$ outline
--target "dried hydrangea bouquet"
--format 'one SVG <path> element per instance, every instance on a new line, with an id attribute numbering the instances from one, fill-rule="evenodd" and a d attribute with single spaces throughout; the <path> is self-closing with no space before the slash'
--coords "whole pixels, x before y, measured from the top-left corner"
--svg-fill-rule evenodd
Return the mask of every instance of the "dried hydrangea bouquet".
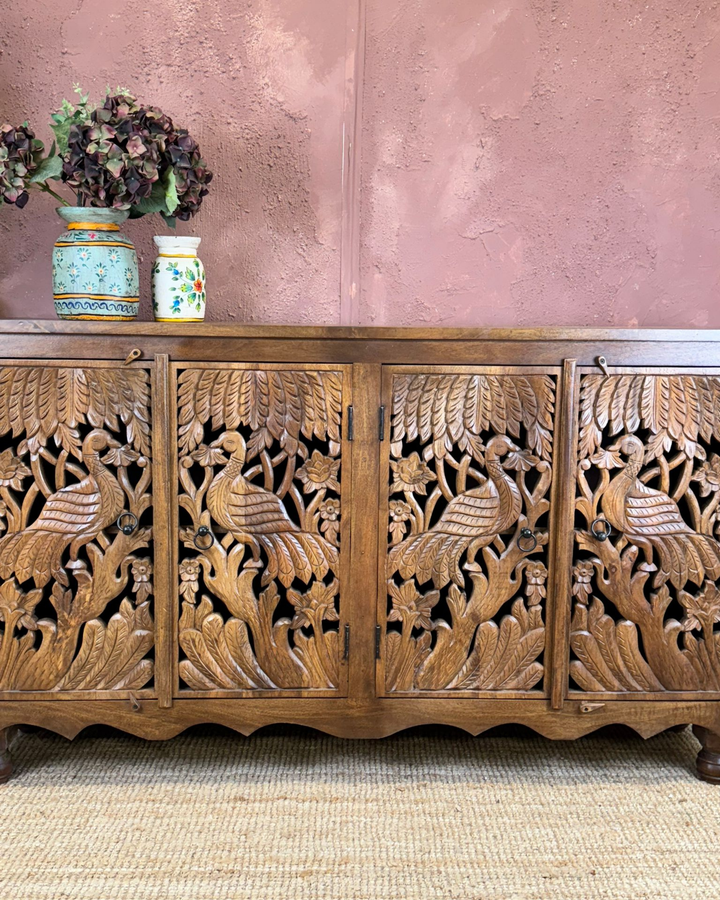
<path id="1" fill-rule="evenodd" d="M 76 87 L 79 98 L 75 104 L 63 100 L 61 109 L 52 115 L 51 127 L 56 137 L 48 153 L 26 122 L 18 127 L 0 126 L 0 194 L 5 202 L 23 209 L 33 188 L 49 193 L 63 205 L 57 211 L 67 224 L 67 231 L 57 240 L 53 253 L 53 288 L 56 313 L 62 318 L 107 319 L 133 319 L 137 314 L 139 296 L 137 258 L 132 242 L 119 230 L 125 220 L 157 212 L 173 228 L 177 219 L 188 220 L 198 211 L 212 178 L 196 142 L 185 129 L 175 127 L 171 119 L 155 107 L 141 105 L 127 90 L 108 91 L 102 105 L 91 106 L 88 96 Z M 77 206 L 71 206 L 49 186 L 52 181 L 61 181 L 75 192 Z"/>

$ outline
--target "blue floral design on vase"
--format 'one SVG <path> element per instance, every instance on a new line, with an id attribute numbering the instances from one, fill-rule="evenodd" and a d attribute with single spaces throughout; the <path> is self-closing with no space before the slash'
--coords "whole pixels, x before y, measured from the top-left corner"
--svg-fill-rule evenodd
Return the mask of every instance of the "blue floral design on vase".
<path id="1" fill-rule="evenodd" d="M 67 231 L 56 241 L 53 252 L 53 290 L 56 313 L 62 319 L 130 320 L 136 318 L 139 304 L 139 285 L 137 257 L 133 244 L 119 229 L 128 217 L 129 211 L 87 207 L 61 207 L 56 211 L 67 224 Z"/>
<path id="2" fill-rule="evenodd" d="M 152 267 L 152 297 L 154 314 L 156 321 L 173 322 L 188 322 L 204 320 L 206 300 L 205 272 L 203 264 L 197 256 L 197 249 L 202 239 L 196 237 L 174 236 L 154 236 L 154 241 L 158 249 L 158 255 Z"/>

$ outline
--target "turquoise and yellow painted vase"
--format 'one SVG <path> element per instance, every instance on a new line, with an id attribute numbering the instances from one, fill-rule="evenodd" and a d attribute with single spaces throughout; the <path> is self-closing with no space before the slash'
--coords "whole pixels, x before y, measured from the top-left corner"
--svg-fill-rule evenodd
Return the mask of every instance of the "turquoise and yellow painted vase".
<path id="1" fill-rule="evenodd" d="M 204 320 L 206 303 L 206 278 L 203 264 L 196 254 L 201 240 L 197 237 L 168 235 L 153 237 L 159 252 L 152 269 L 152 300 L 155 320 L 163 322 L 197 322 Z"/>
<path id="2" fill-rule="evenodd" d="M 67 230 L 55 243 L 53 253 L 53 289 L 56 314 L 63 319 L 128 320 L 136 318 L 139 304 L 139 285 L 137 256 L 133 243 L 118 229 L 128 216 L 128 211 L 85 207 L 61 207 L 56 211 L 67 224 Z"/>

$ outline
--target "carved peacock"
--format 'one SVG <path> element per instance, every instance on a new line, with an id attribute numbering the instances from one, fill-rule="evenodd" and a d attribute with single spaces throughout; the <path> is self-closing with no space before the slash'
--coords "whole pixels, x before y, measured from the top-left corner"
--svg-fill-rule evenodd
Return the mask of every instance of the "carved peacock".
<path id="1" fill-rule="evenodd" d="M 485 452 L 487 479 L 479 486 L 466 491 L 451 499 L 436 524 L 427 531 L 407 538 L 391 550 L 388 559 L 388 577 L 398 570 L 404 579 L 415 575 L 421 585 L 432 578 L 435 588 L 442 589 L 451 579 L 461 587 L 464 583 L 459 567 L 460 556 L 472 545 L 475 552 L 489 545 L 502 532 L 509 528 L 518 520 L 522 507 L 522 500 L 518 487 L 502 466 L 501 459 L 507 452 L 519 450 L 505 435 L 496 435 L 488 441 Z"/>
<path id="2" fill-rule="evenodd" d="M 267 573 L 276 573 L 283 585 L 289 586 L 296 577 L 307 583 L 313 574 L 318 578 L 323 578 L 329 568 L 336 568 L 338 564 L 338 550 L 320 535 L 304 531 L 290 518 L 281 499 L 275 494 L 247 480 L 241 472 L 246 458 L 246 443 L 238 431 L 226 431 L 212 443 L 211 447 L 221 447 L 231 455 L 227 464 L 214 478 L 208 490 L 207 505 L 213 519 L 241 542 L 250 544 L 257 560 L 261 545 L 267 553 L 270 565 Z M 275 576 L 270 574 L 266 581 Z"/>
<path id="3" fill-rule="evenodd" d="M 14 573 L 20 584 L 32 577 L 37 587 L 42 587 L 53 577 L 66 585 L 67 577 L 62 568 L 62 556 L 69 544 L 71 558 L 75 558 L 80 547 L 91 540 L 117 519 L 124 507 L 124 494 L 116 478 L 100 459 L 100 453 L 108 447 L 119 448 L 121 444 L 103 431 L 94 428 L 85 438 L 82 445 L 82 455 L 88 474 L 79 482 L 62 488 L 49 496 L 38 518 L 23 531 L 7 535 L 0 540 L 0 578 L 7 579 Z"/>
<path id="4" fill-rule="evenodd" d="M 677 503 L 664 492 L 649 487 L 637 478 L 643 464 L 644 448 L 642 441 L 634 435 L 624 435 L 610 450 L 619 451 L 628 456 L 628 463 L 613 479 L 602 497 L 602 514 L 611 525 L 631 541 L 644 547 L 648 563 L 652 564 L 651 546 L 657 551 L 661 568 L 656 579 L 656 584 L 669 579 L 675 587 L 680 588 L 689 580 L 700 586 L 706 577 L 714 580 L 720 577 L 720 544 L 710 536 L 694 532 L 683 519 Z"/>

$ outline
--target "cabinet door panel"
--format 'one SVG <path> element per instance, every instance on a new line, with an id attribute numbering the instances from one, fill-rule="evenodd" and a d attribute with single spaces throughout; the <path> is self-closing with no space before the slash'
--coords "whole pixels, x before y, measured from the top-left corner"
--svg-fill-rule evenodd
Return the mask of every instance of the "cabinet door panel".
<path id="1" fill-rule="evenodd" d="M 380 627 L 383 638 L 379 664 L 379 684 L 387 695 L 447 692 L 451 695 L 542 695 L 544 670 L 548 533 L 553 451 L 555 396 L 558 372 L 554 369 L 388 367 L 384 375 L 384 402 L 390 413 L 390 433 L 385 445 L 380 533 Z"/>
<path id="2" fill-rule="evenodd" d="M 345 637 L 342 598 L 347 580 L 350 487 L 349 456 L 343 422 L 350 399 L 350 366 L 233 365 L 181 367 L 177 374 L 180 554 L 179 687 L 182 694 L 268 696 L 273 694 L 304 693 L 338 696 L 346 692 Z"/>
<path id="3" fill-rule="evenodd" d="M 720 491 L 720 373 L 683 372 L 657 369 L 604 373 L 581 369 L 570 675 L 571 690 L 639 696 L 650 693 L 720 691 L 720 590 L 720 544 L 717 538 Z"/>
<path id="4" fill-rule="evenodd" d="M 75 699 L 84 694 L 115 696 L 131 691 L 152 697 L 154 629 L 151 607 L 152 585 L 152 516 L 150 440 L 150 371 L 141 367 L 123 368 L 105 364 L 84 363 L 3 364 L 0 368 L 0 666 L 0 699 L 27 699 L 48 696 Z"/>

